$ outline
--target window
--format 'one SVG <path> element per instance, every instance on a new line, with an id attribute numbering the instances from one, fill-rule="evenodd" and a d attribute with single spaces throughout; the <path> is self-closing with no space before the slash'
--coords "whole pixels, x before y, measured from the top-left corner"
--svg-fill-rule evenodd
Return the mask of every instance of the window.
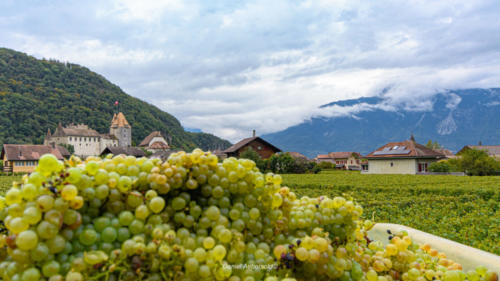
<path id="1" fill-rule="evenodd" d="M 257 150 L 262 150 L 262 147 L 260 146 L 256 147 L 259 149 Z"/>
<path id="2" fill-rule="evenodd" d="M 390 166 L 393 167 L 394 163 L 392 162 L 391 161 Z"/>
<path id="3" fill-rule="evenodd" d="M 418 172 L 428 172 L 428 163 L 419 163 L 418 166 Z"/>
<path id="4" fill-rule="evenodd" d="M 72 137 L 69 137 L 69 141 L 72 141 Z"/>

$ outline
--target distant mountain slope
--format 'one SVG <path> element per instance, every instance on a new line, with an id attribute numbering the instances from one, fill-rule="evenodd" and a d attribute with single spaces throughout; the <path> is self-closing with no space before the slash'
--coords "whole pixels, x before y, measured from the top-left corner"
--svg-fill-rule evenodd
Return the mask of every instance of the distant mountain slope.
<path id="1" fill-rule="evenodd" d="M 152 105 L 126 94 L 117 86 L 107 81 L 104 77 L 78 65 L 50 60 L 40 60 L 22 53 L 0 47 L 0 143 L 41 143 L 49 127 L 53 131 L 59 122 L 65 124 L 72 123 L 84 123 L 102 133 L 108 132 L 114 109 L 114 102 L 118 100 L 120 104 L 119 108 L 125 115 L 132 128 L 133 143 L 137 144 L 151 132 L 157 130 L 165 133 L 172 138 L 172 145 L 177 148 L 190 149 L 197 147 L 205 149 L 225 148 L 231 145 L 228 141 L 219 138 L 210 134 L 186 132 L 176 118 Z"/>
<path id="2" fill-rule="evenodd" d="M 429 101 L 432 109 L 418 111 L 405 109 L 404 105 L 391 105 L 389 100 L 382 95 L 378 97 L 362 98 L 354 100 L 338 101 L 322 106 L 322 108 L 334 110 L 358 107 L 362 109 L 348 116 L 325 118 L 315 118 L 279 132 L 262 136 L 267 140 L 286 151 L 297 151 L 314 158 L 317 154 L 333 151 L 356 151 L 366 154 L 387 142 L 407 139 L 413 133 L 417 141 L 425 144 L 430 139 L 437 141 L 449 149 L 455 151 L 468 144 L 477 144 L 479 140 L 484 144 L 500 144 L 500 89 L 468 89 L 452 91 L 435 95 Z M 396 107 L 393 111 L 388 110 L 390 106 Z"/>

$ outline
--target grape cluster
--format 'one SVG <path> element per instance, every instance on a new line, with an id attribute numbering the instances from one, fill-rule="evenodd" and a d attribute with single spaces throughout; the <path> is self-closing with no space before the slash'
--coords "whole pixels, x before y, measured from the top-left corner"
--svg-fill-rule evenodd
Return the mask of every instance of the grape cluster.
<path id="1" fill-rule="evenodd" d="M 412 281 L 439 280 L 450 281 L 495 281 L 496 275 L 482 268 L 473 272 L 463 273 L 460 266 L 425 245 L 419 248 L 405 234 L 395 235 L 387 247 L 366 239 L 366 231 L 372 226 L 371 222 L 361 220 L 363 209 L 352 200 L 341 197 L 298 198 L 286 187 L 281 186 L 281 177 L 272 173 L 264 174 L 259 171 L 252 160 L 229 158 L 220 163 L 216 155 L 196 149 L 191 153 L 180 152 L 172 154 L 166 162 L 120 155 L 103 159 L 90 157 L 83 161 L 75 156 L 63 163 L 51 155 L 43 155 L 36 170 L 10 189 L 0 200 L 0 217 L 9 233 L 0 235 L 0 279 L 7 281 L 22 281 L 145 280 L 150 281 L 171 280 L 290 281 L 294 280 L 391 281 L 395 280 Z"/>

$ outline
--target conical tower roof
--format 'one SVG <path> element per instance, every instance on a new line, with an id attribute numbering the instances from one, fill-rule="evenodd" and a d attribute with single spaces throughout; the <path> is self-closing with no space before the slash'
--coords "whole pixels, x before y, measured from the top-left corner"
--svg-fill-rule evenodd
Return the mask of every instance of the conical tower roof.
<path id="1" fill-rule="evenodd" d="M 122 112 L 117 113 L 119 114 L 114 114 L 111 125 L 111 127 L 117 128 L 115 127 L 125 127 L 130 128 L 130 126 Z"/>

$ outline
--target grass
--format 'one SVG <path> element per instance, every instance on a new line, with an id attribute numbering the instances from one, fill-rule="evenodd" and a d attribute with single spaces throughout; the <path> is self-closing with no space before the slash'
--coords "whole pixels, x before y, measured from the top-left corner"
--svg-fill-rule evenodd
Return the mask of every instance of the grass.
<path id="1" fill-rule="evenodd" d="M 500 176 L 487 177 L 433 176 L 411 175 L 367 175 L 357 172 L 335 171 L 325 171 L 318 174 L 293 174 L 283 175 L 285 185 L 290 186 L 298 195 L 314 197 L 324 195 L 332 197 L 338 195 L 351 196 L 364 207 L 364 217 L 369 219 L 373 218 L 376 222 L 387 222 L 405 225 L 500 255 Z"/>

